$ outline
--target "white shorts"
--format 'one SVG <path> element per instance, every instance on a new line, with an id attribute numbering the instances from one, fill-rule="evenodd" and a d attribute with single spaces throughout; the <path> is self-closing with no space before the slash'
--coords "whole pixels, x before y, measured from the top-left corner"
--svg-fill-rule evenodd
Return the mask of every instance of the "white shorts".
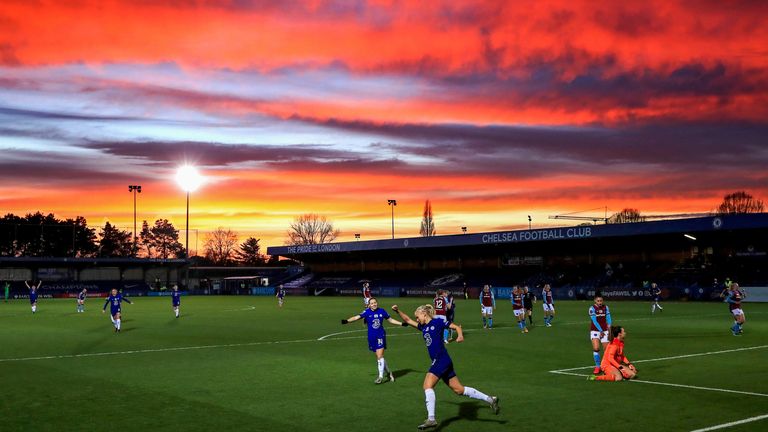
<path id="1" fill-rule="evenodd" d="M 524 310 L 526 309 L 515 309 L 517 310 L 513 310 L 514 314 L 516 317 L 520 316 L 524 316 L 526 311 Z"/>
<path id="2" fill-rule="evenodd" d="M 493 308 L 492 306 L 486 307 L 487 306 L 482 306 L 481 309 L 481 313 L 484 315 L 492 315 L 493 313 Z"/>
<path id="3" fill-rule="evenodd" d="M 370 299 L 371 298 L 365 297 L 364 298 L 364 303 L 366 307 L 368 306 Z"/>
<path id="4" fill-rule="evenodd" d="M 591 331 L 590 334 L 590 339 L 598 339 L 603 343 L 607 343 L 609 342 L 608 337 L 608 332 L 607 330 L 602 332 L 595 331 Z"/>
<path id="5" fill-rule="evenodd" d="M 741 308 L 739 308 L 731 310 L 731 313 L 735 316 L 744 316 L 744 312 L 743 311 Z"/>
<path id="6" fill-rule="evenodd" d="M 546 312 L 553 312 L 555 311 L 554 304 L 550 304 L 544 303 L 543 306 L 543 310 Z"/>

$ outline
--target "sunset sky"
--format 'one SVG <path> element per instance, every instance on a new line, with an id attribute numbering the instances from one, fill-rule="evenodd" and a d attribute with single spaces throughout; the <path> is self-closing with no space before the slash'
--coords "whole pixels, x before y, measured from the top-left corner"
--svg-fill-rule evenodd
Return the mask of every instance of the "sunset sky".
<path id="1" fill-rule="evenodd" d="M 531 214 L 534 227 L 563 223 L 546 218 L 550 215 L 607 207 L 609 214 L 630 206 L 648 215 L 712 211 L 727 193 L 743 189 L 766 201 L 768 192 L 768 3 L 760 1 L 645 1 L 641 2 L 549 1 L 236 1 L 55 1 L 3 0 L 0 4 L 0 212 L 20 214 L 41 211 L 62 218 L 83 215 L 93 227 L 108 221 L 125 229 L 133 229 L 133 198 L 126 186 L 140 183 L 144 191 L 138 198 L 138 221 L 165 218 L 184 228 L 185 195 L 172 180 L 178 165 L 196 164 L 207 180 L 191 197 L 190 228 L 198 230 L 201 246 L 205 232 L 221 227 L 261 239 L 262 247 L 282 245 L 290 222 L 303 212 L 327 216 L 342 232 L 340 240 L 389 238 L 391 213 L 386 199 L 396 199 L 395 235 L 417 236 L 425 199 L 432 200 L 438 234 L 489 231 L 525 227 Z"/>

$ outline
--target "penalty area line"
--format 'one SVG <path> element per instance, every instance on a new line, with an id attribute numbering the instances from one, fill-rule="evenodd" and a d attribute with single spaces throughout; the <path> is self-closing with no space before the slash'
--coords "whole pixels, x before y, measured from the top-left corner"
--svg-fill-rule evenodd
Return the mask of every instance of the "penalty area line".
<path id="1" fill-rule="evenodd" d="M 740 420 L 722 424 L 700 429 L 694 430 L 690 432 L 706 432 L 721 429 L 728 428 L 734 426 L 761 420 L 768 419 L 768 414 L 757 416 Z"/>

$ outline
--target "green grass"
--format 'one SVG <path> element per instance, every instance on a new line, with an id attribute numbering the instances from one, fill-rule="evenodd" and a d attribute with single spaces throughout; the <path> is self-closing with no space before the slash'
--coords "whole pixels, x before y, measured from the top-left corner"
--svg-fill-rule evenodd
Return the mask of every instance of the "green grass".
<path id="1" fill-rule="evenodd" d="M 430 360 L 417 330 L 388 326 L 387 361 L 396 372 L 397 382 L 375 386 L 376 367 L 374 355 L 368 351 L 362 322 L 341 327 L 339 320 L 362 311 L 360 298 L 288 298 L 284 309 L 278 309 L 274 298 L 250 297 L 184 297 L 181 319 L 174 319 L 169 298 L 139 298 L 124 307 L 123 333 L 114 335 L 109 318 L 101 313 L 102 301 L 90 300 L 85 314 L 76 314 L 74 300 L 41 300 L 37 314 L 32 315 L 26 301 L 0 303 L 0 386 L 0 431 L 31 430 L 159 430 L 340 431 L 347 430 L 386 431 L 413 430 L 426 417 L 422 382 Z M 542 327 L 540 304 L 535 305 L 535 327 L 525 336 L 512 326 L 512 312 L 507 302 L 499 302 L 493 331 L 481 329 L 478 301 L 458 300 L 457 320 L 467 330 L 465 343 L 448 345 L 461 383 L 501 398 L 501 413 L 495 417 L 485 403 L 454 395 L 442 382 L 437 388 L 437 416 L 443 431 L 580 431 L 693 430 L 768 413 L 768 397 L 638 383 L 598 383 L 547 371 L 591 365 L 592 359 L 588 333 L 587 302 L 557 302 L 558 315 L 551 328 Z M 648 303 L 609 302 L 615 323 L 625 325 L 628 331 L 626 354 L 637 363 L 641 380 L 768 394 L 768 348 L 653 362 L 639 360 L 768 345 L 768 304 L 745 304 L 747 320 L 742 338 L 729 334 L 731 322 L 725 304 L 666 302 L 664 312 L 651 317 Z M 381 299 L 387 309 L 395 301 L 410 313 L 425 299 Z M 768 419 L 727 429 L 740 431 L 768 429 Z M 318 342 L 319 336 L 349 331 Z M 585 375 L 589 369 L 572 371 Z"/>

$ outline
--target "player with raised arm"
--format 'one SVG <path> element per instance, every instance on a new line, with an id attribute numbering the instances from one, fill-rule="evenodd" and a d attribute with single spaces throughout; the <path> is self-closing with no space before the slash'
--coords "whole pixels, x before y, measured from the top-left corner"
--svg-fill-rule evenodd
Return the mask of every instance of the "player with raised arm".
<path id="1" fill-rule="evenodd" d="M 180 314 L 180 305 L 181 293 L 177 284 L 173 284 L 171 295 L 172 301 L 172 308 L 175 314 L 175 318 L 179 318 Z"/>
<path id="2" fill-rule="evenodd" d="M 394 325 L 403 325 L 405 324 L 391 317 L 387 311 L 378 307 L 378 302 L 376 298 L 372 297 L 368 299 L 368 306 L 364 311 L 357 315 L 341 320 L 341 324 L 345 324 L 356 321 L 363 318 L 368 328 L 368 342 L 369 350 L 376 354 L 378 374 L 375 384 L 380 384 L 386 382 L 388 373 L 389 380 L 394 381 L 395 377 L 389 368 L 384 356 L 384 352 L 386 348 L 386 333 L 383 326 L 385 320 Z"/>
<path id="3" fill-rule="evenodd" d="M 109 297 L 107 298 L 103 307 L 102 313 L 104 313 L 106 309 L 107 305 L 110 305 L 110 313 L 112 322 L 115 328 L 115 333 L 119 333 L 121 330 L 121 305 L 122 301 L 126 301 L 127 303 L 132 304 L 130 300 L 119 293 L 117 289 L 112 289 Z"/>
<path id="4" fill-rule="evenodd" d="M 84 309 L 85 301 L 87 297 L 87 289 L 83 288 L 79 294 L 78 292 L 77 301 L 77 312 L 79 313 L 83 313 Z"/>
<path id="5" fill-rule="evenodd" d="M 33 281 L 31 286 L 25 279 L 25 284 L 29 291 L 29 299 L 31 307 L 32 313 L 36 313 L 37 307 L 38 290 L 39 290 L 42 283 L 41 279 L 36 286 Z"/>
<path id="6" fill-rule="evenodd" d="M 284 303 L 285 294 L 285 290 L 283 284 L 280 284 L 277 288 L 275 297 L 278 299 L 278 305 L 281 309 Z"/>
<path id="7" fill-rule="evenodd" d="M 637 373 L 636 369 L 624 354 L 624 347 L 626 335 L 625 329 L 620 326 L 615 326 L 611 328 L 612 340 L 605 350 L 601 365 L 604 375 L 597 376 L 593 375 L 589 376 L 587 380 L 610 381 L 616 381 L 627 380 L 635 378 Z"/>
<path id="8" fill-rule="evenodd" d="M 490 289 L 490 285 L 485 284 L 481 292 L 479 297 L 481 305 L 481 311 L 483 324 L 483 328 L 491 329 L 493 325 L 493 312 L 496 307 L 495 302 L 495 298 L 493 293 Z"/>
<path id="9" fill-rule="evenodd" d="M 608 336 L 612 323 L 610 312 L 608 306 L 604 304 L 602 296 L 597 295 L 594 300 L 595 304 L 590 307 L 588 312 L 590 317 L 590 336 L 593 352 L 593 358 L 595 362 L 595 366 L 593 374 L 599 374 L 601 369 L 600 349 L 601 343 L 604 349 L 609 344 Z"/>
<path id="10" fill-rule="evenodd" d="M 444 344 L 438 343 L 445 326 L 444 321 L 435 317 L 435 311 L 432 305 L 427 304 L 418 307 L 414 313 L 416 320 L 411 319 L 408 315 L 398 309 L 398 305 L 393 305 L 392 309 L 396 311 L 404 322 L 404 325 L 409 325 L 422 331 L 422 335 L 431 360 L 431 365 L 425 377 L 423 384 L 426 399 L 427 419 L 423 424 L 419 425 L 418 429 L 427 429 L 436 427 L 437 423 L 435 415 L 436 398 L 434 388 L 440 379 L 446 384 L 458 395 L 462 395 L 488 403 L 495 414 L 499 412 L 498 397 L 489 396 L 471 387 L 463 386 L 456 375 L 452 361 Z M 448 326 L 457 332 L 456 342 L 461 343 L 464 339 L 461 326 L 451 322 Z"/>
<path id="11" fill-rule="evenodd" d="M 436 291 L 433 301 L 435 312 L 435 317 L 444 321 L 445 325 L 445 330 L 443 336 L 443 341 L 446 345 L 448 342 L 449 331 L 448 328 L 448 316 L 449 304 L 445 294 L 445 290 L 440 289 Z"/>
<path id="12" fill-rule="evenodd" d="M 551 323 L 555 316 L 555 310 L 553 300 L 553 296 L 550 284 L 545 284 L 542 292 L 542 296 L 544 315 L 544 322 L 546 327 L 551 327 Z"/>
<path id="13" fill-rule="evenodd" d="M 510 300 L 513 308 L 513 312 L 516 318 L 518 323 L 518 327 L 521 329 L 521 333 L 528 333 L 528 329 L 525 323 L 525 313 L 526 311 L 524 307 L 523 296 L 522 290 L 517 284 L 513 289 L 510 295 Z"/>
<path id="14" fill-rule="evenodd" d="M 736 336 L 742 335 L 743 331 L 742 327 L 745 321 L 745 315 L 741 307 L 741 301 L 747 296 L 740 288 L 738 283 L 732 281 L 727 295 L 725 298 L 725 302 L 729 304 L 729 309 L 734 318 L 734 324 L 731 328 L 732 334 Z"/>
<path id="15" fill-rule="evenodd" d="M 659 303 L 661 300 L 661 288 L 655 283 L 651 283 L 650 292 L 653 299 L 652 307 L 651 311 L 653 315 L 658 307 L 659 311 L 663 311 L 662 307 Z"/>

